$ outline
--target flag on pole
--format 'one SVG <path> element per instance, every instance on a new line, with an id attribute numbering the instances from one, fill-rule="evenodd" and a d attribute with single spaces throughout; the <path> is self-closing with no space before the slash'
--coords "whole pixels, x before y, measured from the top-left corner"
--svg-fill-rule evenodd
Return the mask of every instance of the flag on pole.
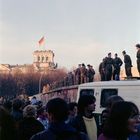
<path id="1" fill-rule="evenodd" d="M 41 46 L 44 45 L 45 41 L 44 35 L 38 42 L 40 47 Z"/>

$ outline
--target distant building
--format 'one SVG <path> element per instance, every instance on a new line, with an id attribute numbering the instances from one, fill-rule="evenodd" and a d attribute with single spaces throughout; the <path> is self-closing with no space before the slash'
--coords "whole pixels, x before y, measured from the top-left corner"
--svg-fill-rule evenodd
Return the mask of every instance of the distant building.
<path id="1" fill-rule="evenodd" d="M 25 73 L 29 71 L 40 72 L 42 72 L 48 70 L 52 70 L 57 68 L 57 64 L 54 63 L 54 55 L 53 51 L 49 50 L 37 50 L 33 52 L 33 57 L 34 59 L 33 64 L 16 65 L 4 64 L 0 64 L 0 73 L 13 73 L 19 71 L 17 72 L 21 72 Z"/>
<path id="2" fill-rule="evenodd" d="M 33 57 L 34 55 L 34 60 L 33 65 L 36 70 L 41 70 L 42 71 L 46 69 L 53 69 L 57 66 L 54 64 L 54 55 L 53 51 L 50 50 L 46 51 L 47 50 L 43 51 L 37 51 L 39 50 L 35 51 L 34 50 Z"/>

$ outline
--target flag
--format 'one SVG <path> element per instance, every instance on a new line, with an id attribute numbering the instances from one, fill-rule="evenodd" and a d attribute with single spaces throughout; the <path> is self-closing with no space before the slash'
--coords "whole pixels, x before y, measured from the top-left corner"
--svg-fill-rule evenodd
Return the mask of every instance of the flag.
<path id="1" fill-rule="evenodd" d="M 40 46 L 41 46 L 45 43 L 45 39 L 44 36 L 38 41 L 39 45 Z"/>

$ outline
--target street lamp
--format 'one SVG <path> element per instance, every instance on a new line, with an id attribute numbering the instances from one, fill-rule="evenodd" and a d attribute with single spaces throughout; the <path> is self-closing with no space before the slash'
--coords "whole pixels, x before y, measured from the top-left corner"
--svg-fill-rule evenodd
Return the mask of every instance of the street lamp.
<path id="1" fill-rule="evenodd" d="M 39 93 L 41 93 L 41 80 L 42 82 L 43 73 L 41 73 L 39 80 Z"/>

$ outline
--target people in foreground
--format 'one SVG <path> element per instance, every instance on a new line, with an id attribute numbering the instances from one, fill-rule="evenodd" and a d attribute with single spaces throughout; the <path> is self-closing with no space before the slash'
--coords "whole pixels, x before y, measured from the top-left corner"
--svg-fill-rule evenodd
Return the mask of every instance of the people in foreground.
<path id="1" fill-rule="evenodd" d="M 78 132 L 77 130 L 67 123 L 65 121 L 67 120 L 68 116 L 68 106 L 66 102 L 63 99 L 59 98 L 53 98 L 55 99 L 51 99 L 47 104 L 46 108 L 47 108 L 49 123 L 50 123 L 48 129 L 35 135 L 30 139 L 33 140 L 88 140 L 88 138 L 86 134 Z"/>
<path id="2" fill-rule="evenodd" d="M 121 96 L 115 95 L 113 95 L 109 97 L 106 101 L 106 107 L 102 112 L 101 117 L 102 129 L 104 125 L 109 116 L 111 108 L 112 108 L 113 104 L 120 101 L 124 101 L 124 100 Z"/>
<path id="3" fill-rule="evenodd" d="M 96 106 L 95 104 L 96 100 L 94 96 L 92 95 L 83 95 L 79 98 L 78 105 L 78 115 L 72 120 L 74 121 L 71 121 L 72 126 L 76 128 L 79 131 L 81 131 L 87 134 L 89 138 L 89 140 L 97 140 L 97 128 L 95 119 L 93 113 L 94 110 L 95 112 L 95 106 Z"/>
<path id="4" fill-rule="evenodd" d="M 1 105 L 0 106 L 0 140 L 17 140 L 16 125 L 15 121 L 14 119 L 6 109 Z"/>
<path id="5" fill-rule="evenodd" d="M 137 127 L 138 127 L 140 121 L 139 118 L 139 112 L 138 108 L 134 103 L 125 101 L 121 101 L 116 103 L 112 106 L 110 113 L 108 120 L 107 119 L 105 126 L 104 124 L 103 133 L 99 136 L 98 140 L 129 140 L 129 135 L 132 134 L 137 133 L 138 131 Z"/>
<path id="6" fill-rule="evenodd" d="M 36 119 L 37 114 L 37 110 L 35 106 L 33 105 L 27 105 L 23 110 L 23 119 L 19 122 L 18 127 L 18 139 L 23 140 L 28 140 L 35 134 L 44 130 L 44 127 L 42 123 Z"/>

